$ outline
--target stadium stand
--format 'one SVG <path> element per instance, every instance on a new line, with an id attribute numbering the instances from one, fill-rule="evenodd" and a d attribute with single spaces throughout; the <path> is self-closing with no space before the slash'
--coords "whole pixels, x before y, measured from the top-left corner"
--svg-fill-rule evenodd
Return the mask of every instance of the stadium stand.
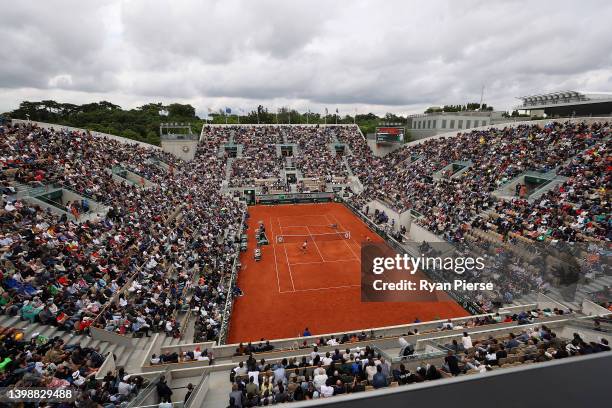
<path id="1" fill-rule="evenodd" d="M 492 208 L 496 201 L 492 193 L 497 188 L 525 171 L 547 172 L 559 170 L 559 174 L 572 174 L 570 169 L 561 169 L 569 159 L 609 138 L 610 133 L 609 124 L 560 123 L 554 122 L 543 127 L 536 125 L 525 125 L 500 129 L 480 130 L 459 134 L 455 137 L 428 139 L 417 145 L 394 151 L 384 160 L 375 161 L 376 167 L 365 166 L 364 170 L 359 172 L 366 187 L 365 194 L 355 198 L 357 204 L 364 205 L 372 199 L 379 198 L 399 210 L 412 209 L 423 215 L 417 223 L 450 241 L 461 241 L 471 221 L 484 211 Z M 435 173 L 457 161 L 470 162 L 469 168 L 457 178 L 447 176 L 434 180 Z M 584 236 L 608 236 L 610 229 L 605 226 L 601 232 L 581 224 L 578 228 Z M 530 208 L 537 207 L 531 203 Z"/>
<path id="2" fill-rule="evenodd" d="M 516 301 L 526 294 L 550 293 L 552 284 L 548 269 L 533 266 L 542 245 L 584 243 L 575 251 L 588 269 L 589 279 L 608 274 L 604 244 L 612 239 L 610 223 L 610 132 L 609 123 L 555 122 L 466 132 L 453 137 L 432 138 L 397 150 L 384 157 L 375 157 L 356 126 L 205 126 L 194 162 L 185 163 L 157 149 L 94 136 L 84 131 L 42 128 L 31 124 L 4 125 L 0 129 L 1 200 L 0 219 L 1 326 L 2 346 L 0 353 L 3 385 L 70 387 L 82 390 L 81 397 L 104 406 L 144 406 L 156 404 L 178 389 L 172 400 L 190 395 L 185 406 L 218 405 L 256 406 L 321 398 L 464 376 L 542 364 L 610 350 L 609 287 L 593 293 L 589 310 L 604 317 L 595 320 L 585 315 L 584 304 L 558 301 L 539 294 L 532 302 Z M 497 293 L 476 292 L 471 299 L 485 313 L 477 316 L 344 333 L 333 333 L 248 344 L 216 345 L 223 336 L 233 296 L 240 294 L 234 280 L 245 206 L 222 191 L 224 181 L 231 188 L 257 185 L 268 191 L 310 191 L 343 182 L 353 174 L 365 189 L 349 197 L 349 204 L 379 225 L 390 223 L 384 213 L 365 209 L 375 199 L 395 210 L 416 212 L 414 223 L 456 245 L 455 251 L 474 251 L 490 258 L 490 268 L 479 275 L 465 275 L 466 280 L 496 281 Z M 563 180 L 538 196 L 519 186 L 511 199 L 498 198 L 495 192 L 526 172 L 558 175 Z M 299 175 L 293 188 L 284 177 L 290 164 L 298 168 Z M 280 145 L 296 145 L 295 156 L 289 159 L 279 154 Z M 236 158 L 222 152 L 226 145 L 241 145 Z M 341 143 L 349 147 L 342 157 L 333 147 Z M 437 250 L 423 245 L 419 251 Z"/>

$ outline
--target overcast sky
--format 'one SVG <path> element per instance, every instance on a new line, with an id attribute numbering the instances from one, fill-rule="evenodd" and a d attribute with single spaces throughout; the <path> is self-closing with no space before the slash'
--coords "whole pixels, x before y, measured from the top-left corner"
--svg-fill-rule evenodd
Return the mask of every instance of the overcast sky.
<path id="1" fill-rule="evenodd" d="M 270 107 L 286 106 L 319 112 L 325 107 L 349 114 L 371 112 L 419 113 L 428 106 L 478 101 L 484 84 L 484 102 L 505 110 L 516 104 L 515 96 L 541 92 L 565 90 L 612 91 L 612 1 L 436 1 L 346 0 L 342 1 L 254 0 L 129 0 L 61 1 L 11 0 L 3 2 L 0 17 L 0 112 L 15 109 L 22 100 L 52 99 L 63 102 L 81 103 L 107 100 L 129 109 L 151 101 L 193 103 L 199 114 L 226 106 L 248 110 L 260 103 Z"/>

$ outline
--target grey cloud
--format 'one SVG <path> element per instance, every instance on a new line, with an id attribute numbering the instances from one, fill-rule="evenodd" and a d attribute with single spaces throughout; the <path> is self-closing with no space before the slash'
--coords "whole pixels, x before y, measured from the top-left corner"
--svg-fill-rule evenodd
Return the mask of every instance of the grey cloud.
<path id="1" fill-rule="evenodd" d="M 503 110 L 513 106 L 518 95 L 569 88 L 610 91 L 612 80 L 612 38 L 606 23 L 612 16 L 612 4 L 606 1 L 512 1 L 418 2 L 361 0 L 357 1 L 189 0 L 180 2 L 147 0 L 87 2 L 39 2 L 14 0 L 3 12 L 0 32 L 6 57 L 0 67 L 0 88 L 5 95 L 0 100 L 0 111 L 13 108 L 20 102 L 9 98 L 45 94 L 81 100 L 100 96 L 117 103 L 169 99 L 211 105 L 288 103 L 296 107 L 336 105 L 351 112 L 354 107 L 391 111 L 421 110 L 429 105 L 478 100 L 482 84 L 486 86 L 485 101 Z"/>

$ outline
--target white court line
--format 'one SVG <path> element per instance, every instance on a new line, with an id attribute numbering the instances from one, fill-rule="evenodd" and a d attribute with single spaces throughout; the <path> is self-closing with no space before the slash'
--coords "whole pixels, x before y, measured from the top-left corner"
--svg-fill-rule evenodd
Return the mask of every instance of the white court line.
<path id="1" fill-rule="evenodd" d="M 321 262 L 304 262 L 292 263 L 291 266 L 299 265 L 316 264 L 320 264 L 338 262 L 357 262 L 359 261 L 353 258 L 352 258 L 350 259 L 332 260 L 328 260 Z"/>
<path id="2" fill-rule="evenodd" d="M 340 289 L 344 288 L 361 287 L 361 285 L 343 285 L 345 286 L 325 287 L 321 288 L 301 289 L 292 291 L 288 291 L 280 292 L 281 293 L 293 293 L 297 292 L 314 291 L 323 290 Z"/>
<path id="3" fill-rule="evenodd" d="M 295 293 L 295 288 L 293 278 L 291 269 L 291 265 L 289 262 L 288 257 L 285 246 L 283 244 L 283 249 L 285 253 L 287 263 L 289 270 L 293 290 Z M 280 221 L 277 217 L 277 221 L 280 227 Z M 283 293 L 285 292 L 281 292 L 279 293 Z M 282 226 L 281 227 L 282 229 Z"/>
<path id="4" fill-rule="evenodd" d="M 306 227 L 308 231 L 309 236 L 311 237 L 317 251 L 323 262 L 326 262 L 325 258 L 323 257 L 321 252 L 316 243 L 315 239 L 314 239 L 310 230 L 308 226 L 306 226 Z"/>
<path id="5" fill-rule="evenodd" d="M 279 293 L 281 293 L 279 276 L 278 269 L 277 256 L 276 258 L 275 245 L 276 247 L 275 241 L 271 239 L 273 250 L 274 254 L 275 266 L 277 280 L 277 284 Z M 269 220 L 270 222 L 270 233 L 272 239 L 273 234 L 272 229 L 272 223 L 271 216 Z"/>
<path id="6" fill-rule="evenodd" d="M 295 227 L 293 228 L 302 227 L 303 229 L 304 225 L 293 225 L 289 226 L 281 226 L 281 228 L 288 228 Z M 312 225 L 309 226 L 322 226 L 329 227 L 329 224 L 314 224 Z"/>
<path id="7" fill-rule="evenodd" d="M 349 249 L 353 254 L 355 256 L 356 260 L 360 260 L 360 257 L 356 255 L 354 251 L 351 247 L 346 241 L 347 240 L 343 240 Z M 341 226 L 342 228 L 342 230 L 347 231 L 344 227 L 339 221 L 336 216 L 332 214 L 332 215 L 336 221 L 337 225 Z M 326 219 L 328 216 L 326 213 L 325 215 Z M 328 219 L 329 221 L 329 218 Z M 352 241 L 352 238 L 351 239 Z"/>

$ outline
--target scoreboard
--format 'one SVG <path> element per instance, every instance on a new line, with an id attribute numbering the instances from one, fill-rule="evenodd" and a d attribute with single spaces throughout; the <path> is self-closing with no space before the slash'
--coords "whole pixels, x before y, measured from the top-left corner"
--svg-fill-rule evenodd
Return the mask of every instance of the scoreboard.
<path id="1" fill-rule="evenodd" d="M 404 135 L 405 131 L 404 127 L 377 127 L 375 135 L 377 143 L 404 143 Z"/>

